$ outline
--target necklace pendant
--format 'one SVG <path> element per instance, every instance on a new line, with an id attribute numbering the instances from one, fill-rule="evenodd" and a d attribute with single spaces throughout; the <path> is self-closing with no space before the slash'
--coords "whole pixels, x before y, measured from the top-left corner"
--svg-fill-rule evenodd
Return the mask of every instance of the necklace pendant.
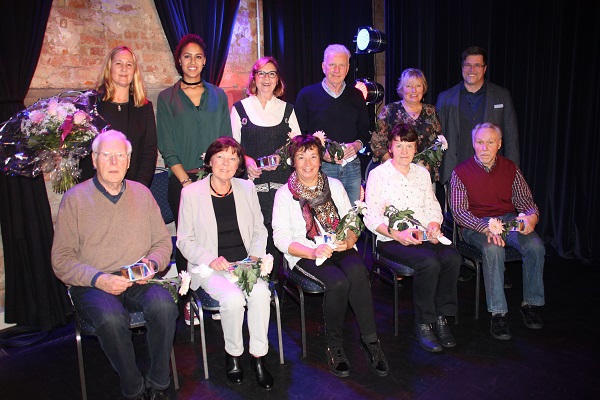
<path id="1" fill-rule="evenodd" d="M 117 104 L 118 111 L 120 112 L 121 110 L 121 105 L 119 104 Z"/>

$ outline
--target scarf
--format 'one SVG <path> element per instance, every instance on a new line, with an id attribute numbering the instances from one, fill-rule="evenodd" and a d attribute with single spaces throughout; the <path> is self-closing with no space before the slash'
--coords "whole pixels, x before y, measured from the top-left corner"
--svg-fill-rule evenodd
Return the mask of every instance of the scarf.
<path id="1" fill-rule="evenodd" d="M 306 225 L 307 238 L 314 241 L 314 237 L 322 234 L 316 221 L 318 221 L 325 231 L 329 233 L 335 233 L 340 220 L 339 214 L 333 201 L 327 177 L 324 173 L 319 172 L 316 188 L 312 189 L 304 185 L 298 180 L 297 174 L 294 170 L 288 181 L 288 187 L 293 196 L 293 198 L 299 202 Z"/>

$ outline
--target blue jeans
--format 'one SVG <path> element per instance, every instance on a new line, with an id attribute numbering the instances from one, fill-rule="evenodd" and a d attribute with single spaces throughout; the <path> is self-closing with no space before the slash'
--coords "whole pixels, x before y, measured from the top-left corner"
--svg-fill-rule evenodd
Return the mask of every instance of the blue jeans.
<path id="1" fill-rule="evenodd" d="M 484 234 L 468 229 L 463 229 L 463 237 L 466 242 L 476 247 L 482 252 L 483 258 L 482 269 L 484 281 L 488 311 L 494 314 L 499 313 L 508 313 L 508 308 L 504 291 L 505 252 L 503 247 L 488 242 Z M 515 232 L 509 232 L 506 239 L 505 243 L 519 251 L 523 258 L 522 272 L 523 278 L 523 303 L 535 306 L 541 306 L 545 304 L 543 276 L 545 249 L 543 242 L 535 232 L 525 235 Z"/>
<path id="2" fill-rule="evenodd" d="M 102 348 L 120 379 L 121 390 L 124 397 L 129 398 L 139 397 L 147 387 L 153 387 L 159 390 L 167 389 L 170 383 L 169 372 L 169 360 L 175 332 L 178 309 L 169 292 L 160 285 L 152 284 L 141 285 L 134 284 L 120 295 L 116 296 L 96 288 L 73 286 L 70 290 L 72 300 L 78 315 L 88 325 L 92 326 Z M 130 318 L 128 310 L 143 311 L 146 322 L 146 337 L 148 352 L 150 359 L 148 374 L 145 383 L 136 364 L 130 325 Z"/>
<path id="3" fill-rule="evenodd" d="M 343 167 L 341 165 L 324 162 L 322 163 L 321 170 L 329 177 L 340 180 L 344 187 L 352 204 L 360 198 L 361 174 L 361 167 L 360 160 L 357 156 L 357 158 Z M 344 214 L 349 210 L 338 210 L 340 213 Z"/>

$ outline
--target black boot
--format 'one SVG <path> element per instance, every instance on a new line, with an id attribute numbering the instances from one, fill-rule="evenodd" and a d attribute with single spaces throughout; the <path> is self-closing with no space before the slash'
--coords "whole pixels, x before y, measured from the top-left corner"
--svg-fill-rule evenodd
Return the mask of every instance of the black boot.
<path id="1" fill-rule="evenodd" d="M 379 340 L 372 342 L 367 343 L 364 339 L 359 340 L 359 344 L 363 351 L 367 359 L 369 366 L 370 370 L 375 374 L 379 376 L 384 376 L 388 375 L 389 371 L 389 366 L 386 358 L 382 351 Z"/>
<path id="2" fill-rule="evenodd" d="M 238 356 L 232 356 L 226 353 L 226 373 L 229 380 L 237 384 L 243 383 L 243 370 L 241 366 L 240 357 Z"/>
<path id="3" fill-rule="evenodd" d="M 426 351 L 431 352 L 438 352 L 442 351 L 442 347 L 439 342 L 432 329 L 431 324 L 420 324 L 416 323 L 415 326 L 415 336 L 421 348 Z"/>
<path id="4" fill-rule="evenodd" d="M 456 341 L 454 337 L 449 328 L 446 318 L 443 316 L 438 316 L 434 325 L 434 331 L 440 343 L 443 347 L 450 348 L 456 346 Z"/>
<path id="5" fill-rule="evenodd" d="M 256 375 L 256 380 L 259 385 L 265 389 L 269 390 L 273 387 L 274 381 L 272 376 L 267 369 L 264 361 L 264 357 L 254 357 L 253 355 L 251 362 L 251 366 Z"/>

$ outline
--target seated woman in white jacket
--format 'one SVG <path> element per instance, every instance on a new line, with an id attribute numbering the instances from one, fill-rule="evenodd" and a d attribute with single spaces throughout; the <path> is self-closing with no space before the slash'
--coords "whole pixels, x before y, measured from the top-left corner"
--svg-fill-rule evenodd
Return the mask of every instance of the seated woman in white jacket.
<path id="1" fill-rule="evenodd" d="M 319 138 L 309 135 L 298 135 L 292 139 L 290 157 L 294 171 L 285 185 L 278 189 L 275 198 L 272 221 L 274 242 L 278 249 L 283 252 L 291 267 L 300 274 L 324 286 L 325 292 L 323 306 L 328 345 L 326 354 L 330 370 L 335 376 L 348 377 L 350 372 L 350 365 L 343 348 L 343 326 L 348 303 L 354 312 L 361 335 L 359 343 L 365 353 L 371 372 L 383 377 L 388 374 L 389 368 L 377 336 L 373 310 L 373 303 L 365 265 L 354 246 L 358 237 L 349 229 L 344 241 L 336 241 L 334 249 L 326 244 L 316 244 L 315 238 L 322 235 L 322 230 L 333 234 L 340 221 L 352 206 L 341 182 L 327 176 L 320 171 L 324 148 Z M 326 258 L 322 265 L 317 265 L 316 258 Z"/>
<path id="2" fill-rule="evenodd" d="M 255 186 L 252 182 L 233 177 L 243 170 L 244 152 L 240 144 L 231 137 L 221 137 L 213 142 L 206 151 L 204 167 L 210 175 L 183 188 L 181 198 L 177 236 L 177 246 L 188 262 L 188 271 L 199 270 L 198 274 L 192 274 L 192 288 L 200 286 L 212 297 L 220 303 L 220 312 L 226 352 L 226 375 L 233 383 L 240 383 L 244 380 L 240 357 L 244 351 L 242 328 L 246 303 L 248 310 L 249 350 L 252 356 L 251 368 L 255 371 L 258 384 L 269 390 L 273 385 L 273 378 L 265 366 L 264 357 L 268 351 L 268 340 L 267 336 L 270 313 L 270 293 L 267 282 L 259 278 L 248 296 L 232 280 L 229 270 L 231 263 L 250 257 L 255 260 L 265 255 L 267 236 Z"/>

